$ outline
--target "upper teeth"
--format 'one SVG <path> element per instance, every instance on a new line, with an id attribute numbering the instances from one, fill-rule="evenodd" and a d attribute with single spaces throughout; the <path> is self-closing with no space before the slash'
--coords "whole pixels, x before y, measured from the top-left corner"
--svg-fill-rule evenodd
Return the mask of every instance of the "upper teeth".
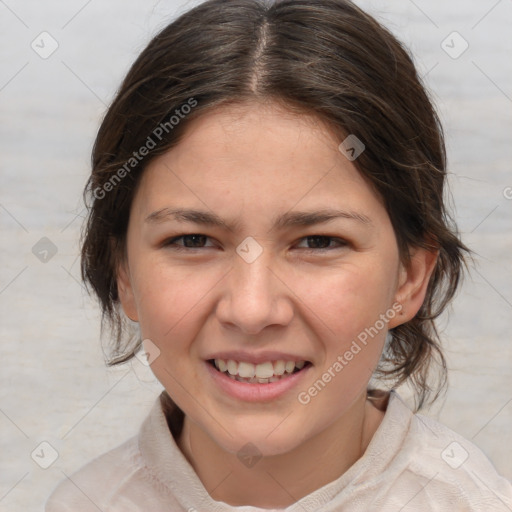
<path id="1" fill-rule="evenodd" d="M 244 378 L 251 378 L 255 377 L 264 379 L 282 375 L 285 373 L 292 373 L 296 367 L 301 370 L 305 365 L 305 361 L 287 361 L 281 360 L 264 362 L 256 365 L 248 362 L 240 362 L 232 360 L 215 359 L 214 361 L 216 368 L 223 372 L 228 371 L 229 374 L 235 376 L 237 375 Z"/>

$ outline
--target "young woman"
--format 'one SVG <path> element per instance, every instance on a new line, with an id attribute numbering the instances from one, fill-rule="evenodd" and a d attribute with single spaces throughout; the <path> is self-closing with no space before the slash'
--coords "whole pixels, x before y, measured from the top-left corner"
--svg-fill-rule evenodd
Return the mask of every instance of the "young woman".
<path id="1" fill-rule="evenodd" d="M 443 204 L 446 173 L 444 140 L 438 119 L 407 52 L 384 27 L 347 0 L 288 0 L 270 3 L 256 0 L 209 0 L 179 17 L 152 40 L 129 71 L 98 132 L 86 195 L 90 208 L 82 249 L 82 275 L 97 295 L 117 342 L 112 364 L 128 361 L 143 346 L 152 370 L 165 388 L 137 436 L 88 464 L 60 485 L 48 501 L 47 511 L 289 511 L 486 511 L 512 510 L 512 485 L 499 475 L 479 448 L 439 423 L 410 411 L 396 391 L 379 390 L 379 379 L 391 379 L 395 386 L 409 381 L 416 391 L 418 408 L 442 389 L 446 370 L 434 322 L 456 292 L 467 252 Z M 130 338 L 126 317 L 140 325 L 139 338 Z"/>

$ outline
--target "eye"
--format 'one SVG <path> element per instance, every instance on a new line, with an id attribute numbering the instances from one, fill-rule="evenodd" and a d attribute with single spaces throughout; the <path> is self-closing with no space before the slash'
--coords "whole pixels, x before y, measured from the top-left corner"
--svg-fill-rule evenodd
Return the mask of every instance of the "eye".
<path id="1" fill-rule="evenodd" d="M 330 250 L 338 248 L 347 246 L 349 244 L 344 240 L 339 238 L 323 235 L 310 235 L 300 240 L 305 242 L 314 247 L 307 247 L 303 249 L 313 251 L 321 251 Z M 339 245 L 329 247 L 332 241 Z"/>
<path id="2" fill-rule="evenodd" d="M 167 240 L 161 245 L 165 247 L 171 246 L 177 250 L 196 249 L 205 248 L 204 244 L 209 237 L 205 235 L 199 234 L 187 234 L 179 236 Z M 181 240 L 183 244 L 176 243 Z"/>

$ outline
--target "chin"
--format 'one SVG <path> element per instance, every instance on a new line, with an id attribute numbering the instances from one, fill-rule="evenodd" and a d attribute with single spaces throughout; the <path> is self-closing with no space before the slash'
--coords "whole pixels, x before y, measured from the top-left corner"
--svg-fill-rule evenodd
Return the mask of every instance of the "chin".
<path id="1" fill-rule="evenodd" d="M 239 457 L 253 453 L 256 456 L 260 456 L 268 457 L 282 455 L 287 453 L 298 447 L 304 441 L 304 431 L 297 426 L 291 424 L 284 426 L 285 421 L 283 424 L 277 427 L 283 418 L 278 421 L 260 423 L 252 422 L 229 430 L 230 435 L 223 431 L 217 432 L 220 436 L 212 436 L 216 443 L 225 450 Z M 293 435 L 293 429 L 297 429 L 297 435 Z"/>

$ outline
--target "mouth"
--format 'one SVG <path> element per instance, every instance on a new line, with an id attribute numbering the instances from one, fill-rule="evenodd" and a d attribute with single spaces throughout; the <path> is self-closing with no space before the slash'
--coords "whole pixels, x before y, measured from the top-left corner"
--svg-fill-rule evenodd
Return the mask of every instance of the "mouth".
<path id="1" fill-rule="evenodd" d="M 275 361 L 268 361 L 257 364 L 250 363 L 250 362 L 220 359 L 210 359 L 206 362 L 218 372 L 233 380 L 243 383 L 255 385 L 270 384 L 285 380 L 298 373 L 305 372 L 313 363 L 304 360 L 294 361 L 277 360 Z"/>

